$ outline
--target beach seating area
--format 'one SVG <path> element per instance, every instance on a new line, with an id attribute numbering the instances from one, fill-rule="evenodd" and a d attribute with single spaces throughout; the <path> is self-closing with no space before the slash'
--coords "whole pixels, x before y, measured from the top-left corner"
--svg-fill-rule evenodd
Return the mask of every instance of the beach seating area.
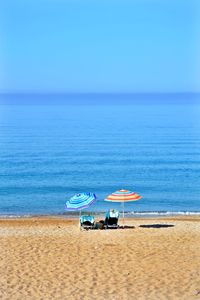
<path id="1" fill-rule="evenodd" d="M 95 220 L 94 216 L 90 215 L 84 215 L 80 216 L 80 227 L 82 230 L 97 229 L 101 229 L 99 230 L 106 229 L 115 229 L 119 228 L 118 222 L 119 218 L 119 211 L 113 209 L 109 209 L 111 210 L 108 210 L 105 216 L 105 219 L 103 220 L 98 220 L 100 221 Z"/>
<path id="2" fill-rule="evenodd" d="M 118 222 L 120 214 L 118 210 L 110 209 L 106 212 L 105 219 L 98 221 L 95 220 L 94 216 L 86 214 L 81 215 L 81 211 L 90 206 L 96 202 L 97 198 L 96 194 L 88 192 L 88 193 L 82 192 L 84 193 L 77 193 L 67 200 L 65 207 L 65 211 L 79 211 L 80 215 L 80 229 L 86 230 L 93 229 L 115 229 L 119 228 Z M 107 196 L 104 200 L 110 202 L 117 202 L 123 204 L 123 228 L 124 226 L 124 204 L 127 202 L 133 202 L 140 199 L 142 197 L 136 193 L 126 189 L 121 189 Z"/>

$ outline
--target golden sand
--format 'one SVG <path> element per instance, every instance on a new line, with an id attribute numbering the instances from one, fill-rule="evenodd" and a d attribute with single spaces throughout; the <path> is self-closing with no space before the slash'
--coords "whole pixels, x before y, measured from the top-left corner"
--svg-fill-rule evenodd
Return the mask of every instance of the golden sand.
<path id="1" fill-rule="evenodd" d="M 0 299 L 17 300 L 41 299 L 45 300 L 52 299 L 75 299 L 79 300 L 108 299 L 117 300 L 134 299 L 138 300 L 143 299 L 200 299 L 200 217 L 175 218 L 150 219 L 128 219 L 125 223 L 135 228 L 112 230 L 100 230 L 80 231 L 76 220 L 70 220 L 58 218 L 49 218 L 5 219 L 0 221 Z M 149 226 L 139 227 L 143 225 L 151 225 Z M 169 227 L 165 225 L 174 225 Z"/>

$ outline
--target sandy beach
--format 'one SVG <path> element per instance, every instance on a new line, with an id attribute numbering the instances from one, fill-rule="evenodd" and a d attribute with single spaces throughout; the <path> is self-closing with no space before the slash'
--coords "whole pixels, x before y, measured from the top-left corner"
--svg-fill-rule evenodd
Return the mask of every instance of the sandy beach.
<path id="1" fill-rule="evenodd" d="M 99 300 L 110 299 L 114 300 L 131 299 L 200 299 L 200 217 L 184 217 L 141 219 L 127 219 L 125 223 L 134 228 L 113 230 L 102 230 L 80 231 L 76 220 L 60 218 L 48 218 L 0 219 L 0 299 L 16 300 L 27 299 L 74 299 Z"/>

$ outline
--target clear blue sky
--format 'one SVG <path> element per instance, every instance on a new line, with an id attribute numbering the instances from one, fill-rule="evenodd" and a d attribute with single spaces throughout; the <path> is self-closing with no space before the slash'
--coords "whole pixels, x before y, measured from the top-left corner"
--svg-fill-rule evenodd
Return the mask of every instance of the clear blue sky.
<path id="1" fill-rule="evenodd" d="M 0 0 L 0 91 L 76 92 L 169 92 L 200 91 L 200 1 L 194 0 L 75 0 Z"/>

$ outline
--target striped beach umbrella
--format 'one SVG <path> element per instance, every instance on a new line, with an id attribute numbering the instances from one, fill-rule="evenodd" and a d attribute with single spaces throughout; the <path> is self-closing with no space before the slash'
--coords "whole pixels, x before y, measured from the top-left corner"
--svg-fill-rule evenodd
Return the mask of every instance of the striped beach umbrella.
<path id="1" fill-rule="evenodd" d="M 81 211 L 83 209 L 88 207 L 95 202 L 96 198 L 96 195 L 93 193 L 79 193 L 77 194 L 76 194 L 67 201 L 65 206 L 65 210 L 70 211 L 77 211 L 77 210 Z"/>
<path id="2" fill-rule="evenodd" d="M 122 202 L 123 204 L 123 225 L 124 223 L 124 203 L 126 202 L 130 202 L 135 201 L 140 199 L 142 197 L 138 194 L 135 194 L 137 193 L 125 189 L 121 189 L 111 194 L 105 198 L 105 201 L 116 202 Z"/>

